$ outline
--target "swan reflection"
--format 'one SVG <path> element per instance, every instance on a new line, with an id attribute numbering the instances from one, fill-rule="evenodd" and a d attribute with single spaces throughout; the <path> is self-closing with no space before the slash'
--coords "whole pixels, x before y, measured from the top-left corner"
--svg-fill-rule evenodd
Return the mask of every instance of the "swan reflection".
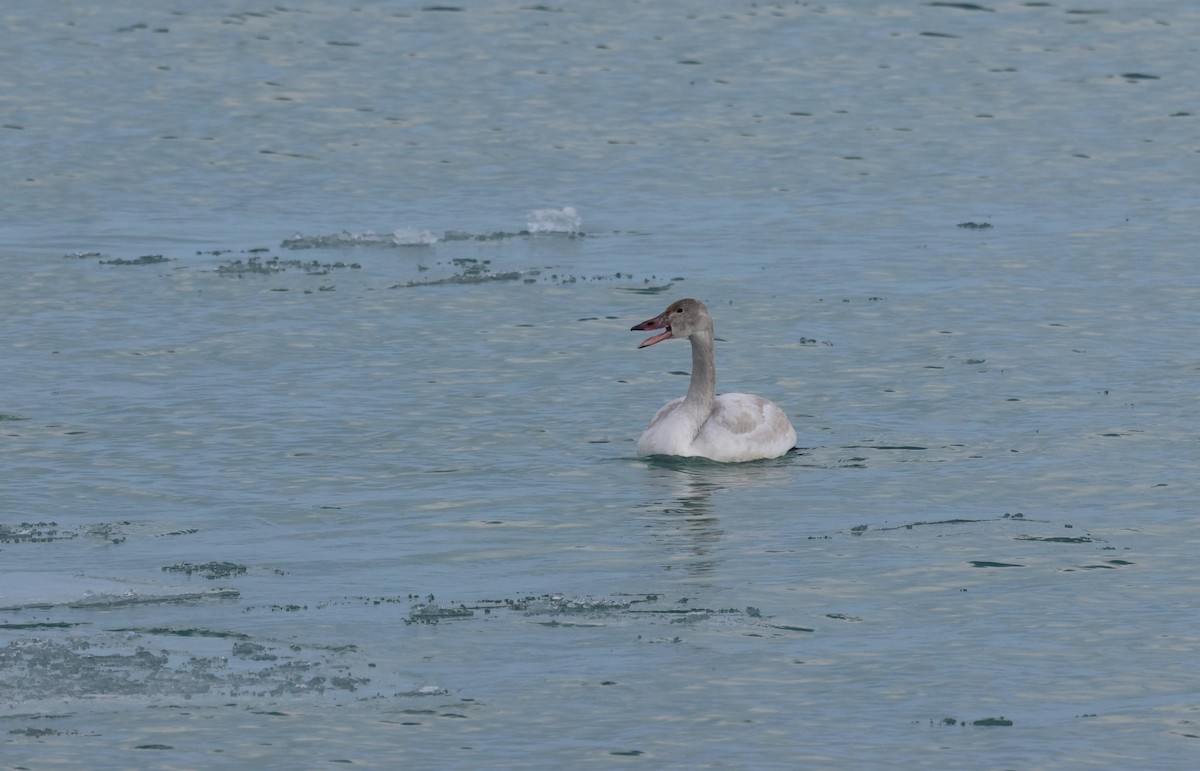
<path id="1" fill-rule="evenodd" d="M 720 544 L 726 534 L 720 523 L 724 516 L 744 516 L 743 512 L 729 510 L 725 504 L 725 493 L 744 487 L 791 483 L 795 477 L 795 467 L 787 458 L 736 465 L 715 462 L 704 459 L 658 456 L 639 460 L 645 471 L 645 483 L 650 495 L 637 507 L 651 536 L 662 546 L 665 570 L 683 569 L 688 575 L 699 576 L 711 574 L 721 561 Z"/>

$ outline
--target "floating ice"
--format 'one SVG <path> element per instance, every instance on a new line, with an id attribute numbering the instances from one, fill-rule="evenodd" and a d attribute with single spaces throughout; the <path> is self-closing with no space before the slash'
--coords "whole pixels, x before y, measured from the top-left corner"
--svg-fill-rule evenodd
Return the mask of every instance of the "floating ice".
<path id="1" fill-rule="evenodd" d="M 412 607 L 407 623 L 436 623 L 443 620 L 469 618 L 474 616 L 474 612 L 464 606 L 454 607 L 448 607 L 431 603 L 420 603 Z"/>
<path id="2" fill-rule="evenodd" d="M 181 602 L 190 602 L 203 599 L 227 599 L 239 597 L 237 590 L 224 588 L 199 589 L 186 586 L 170 586 L 154 583 L 85 576 L 73 576 L 36 572 L 11 572 L 3 574 L 3 589 L 0 593 L 0 610 L 6 611 L 41 608 L 100 608 L 116 606 Z"/>
<path id="3" fill-rule="evenodd" d="M 334 234 L 314 235 L 298 234 L 282 241 L 281 247 L 294 250 L 315 249 L 340 249 L 352 247 L 379 247 L 384 248 L 428 246 L 444 242 L 473 240 L 478 241 L 492 241 L 522 237 L 534 234 L 558 234 L 574 236 L 580 233 L 582 218 L 572 206 L 559 209 L 536 209 L 527 213 L 527 229 L 515 232 L 499 231 L 478 234 L 459 230 L 448 230 L 440 236 L 429 230 L 409 227 L 398 228 L 389 233 L 378 233 L 372 230 L 360 232 L 343 231 Z"/>
<path id="4" fill-rule="evenodd" d="M 369 230 L 359 233 L 344 231 L 335 234 L 307 236 L 298 234 L 282 242 L 281 247 L 294 250 L 313 249 L 332 249 L 363 246 L 384 248 L 414 246 L 426 246 L 438 243 L 439 239 L 432 231 L 409 228 L 399 228 L 390 233 L 382 234 Z"/>
<path id="5" fill-rule="evenodd" d="M 431 245 L 437 243 L 439 239 L 435 234 L 428 230 L 419 230 L 411 228 L 400 228 L 393 231 L 392 238 L 395 244 L 399 246 L 420 246 Z"/>
<path id="6" fill-rule="evenodd" d="M 531 615 L 546 614 L 581 614 L 618 612 L 630 609 L 631 602 L 625 601 L 616 601 L 598 600 L 590 598 L 567 598 L 560 594 L 555 594 L 536 598 L 529 598 L 514 605 L 514 609 L 520 609 Z"/>
<path id="7" fill-rule="evenodd" d="M 130 696 L 177 699 L 210 694 L 225 701 L 234 696 L 281 696 L 357 692 L 371 683 L 369 678 L 353 675 L 345 658 L 338 653 L 293 643 L 286 645 L 225 639 L 222 634 L 203 629 L 173 631 L 164 627 L 147 630 L 123 630 L 65 639 L 23 638 L 0 647 L 0 670 L 4 671 L 9 704 L 22 704 L 24 710 L 37 711 L 36 705 L 97 697 Z"/>
<path id="8" fill-rule="evenodd" d="M 527 229 L 530 234 L 545 233 L 558 233 L 570 235 L 578 234 L 582 224 L 582 219 L 573 207 L 568 206 L 561 209 L 536 209 L 529 212 L 527 216 Z"/>

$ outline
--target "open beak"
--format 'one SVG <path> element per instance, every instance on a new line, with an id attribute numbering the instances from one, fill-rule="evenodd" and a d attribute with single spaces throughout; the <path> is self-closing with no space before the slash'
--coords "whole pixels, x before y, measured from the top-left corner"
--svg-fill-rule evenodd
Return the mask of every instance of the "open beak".
<path id="1" fill-rule="evenodd" d="M 658 316 L 631 327 L 631 331 L 640 331 L 658 329 L 663 329 L 666 331 L 648 338 L 641 343 L 638 348 L 643 348 L 671 338 L 672 336 L 672 330 L 667 320 L 669 314 L 666 311 Z"/>

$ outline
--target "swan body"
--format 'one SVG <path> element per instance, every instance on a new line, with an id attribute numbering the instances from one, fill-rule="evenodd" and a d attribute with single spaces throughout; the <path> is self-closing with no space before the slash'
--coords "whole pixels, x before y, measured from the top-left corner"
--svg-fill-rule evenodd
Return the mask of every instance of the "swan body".
<path id="1" fill-rule="evenodd" d="M 695 299 L 683 299 L 673 303 L 660 315 L 632 327 L 631 331 L 661 329 L 666 330 L 641 342 L 640 349 L 671 338 L 687 338 L 691 341 L 693 365 L 688 393 L 683 397 L 672 400 L 659 409 L 637 444 L 638 455 L 663 455 L 706 458 L 720 462 L 738 462 L 779 457 L 795 447 L 796 433 L 786 414 L 773 402 L 760 396 L 741 393 L 716 394 L 712 319 L 705 304 Z"/>

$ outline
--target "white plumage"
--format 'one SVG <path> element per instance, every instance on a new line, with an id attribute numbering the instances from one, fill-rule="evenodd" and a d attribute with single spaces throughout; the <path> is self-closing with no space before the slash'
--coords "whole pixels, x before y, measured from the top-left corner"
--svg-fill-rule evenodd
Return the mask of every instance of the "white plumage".
<path id="1" fill-rule="evenodd" d="M 713 323 L 707 307 L 697 299 L 683 299 L 673 303 L 660 315 L 635 326 L 631 330 L 661 329 L 665 331 L 642 342 L 639 349 L 672 338 L 689 338 L 692 348 L 693 367 L 687 395 L 669 402 L 660 409 L 638 441 L 638 455 L 664 455 L 707 458 L 721 462 L 738 462 L 778 457 L 795 448 L 796 433 L 788 417 L 775 403 L 760 396 L 741 393 L 715 395 L 715 363 L 713 349 Z"/>

